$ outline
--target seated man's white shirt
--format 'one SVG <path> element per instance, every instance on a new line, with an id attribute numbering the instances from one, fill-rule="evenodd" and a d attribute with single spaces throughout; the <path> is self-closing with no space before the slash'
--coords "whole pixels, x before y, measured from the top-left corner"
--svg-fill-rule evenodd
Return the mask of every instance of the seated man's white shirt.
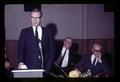
<path id="1" fill-rule="evenodd" d="M 95 58 L 95 57 L 92 53 L 91 58 L 91 64 L 93 64 L 93 62 Z"/>
<path id="2" fill-rule="evenodd" d="M 67 49 L 66 53 L 63 59 L 61 67 L 67 67 L 68 65 L 69 54 L 69 50 Z M 66 48 L 64 47 L 63 46 L 62 53 L 62 57 L 64 53 Z"/>
<path id="3" fill-rule="evenodd" d="M 91 62 L 93 65 L 94 58 L 95 60 L 95 55 L 93 53 L 91 56 Z M 95 66 L 97 63 L 97 62 L 101 63 L 103 61 L 99 61 L 96 57 Z"/>

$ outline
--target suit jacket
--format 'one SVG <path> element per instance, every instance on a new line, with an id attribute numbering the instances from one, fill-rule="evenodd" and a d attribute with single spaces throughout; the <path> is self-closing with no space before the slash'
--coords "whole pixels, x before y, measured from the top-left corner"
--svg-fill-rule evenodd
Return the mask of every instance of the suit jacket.
<path id="1" fill-rule="evenodd" d="M 82 59 L 76 67 L 77 68 L 82 72 L 82 73 L 87 72 L 88 69 L 92 70 L 91 71 L 92 76 L 104 74 L 108 74 L 108 76 L 111 76 L 110 70 L 107 64 L 106 64 L 104 59 L 102 59 L 102 63 L 97 62 L 95 66 L 91 63 L 91 55 L 84 55 L 82 58 Z"/>
<path id="2" fill-rule="evenodd" d="M 76 53 L 78 52 L 74 53 L 74 52 L 70 47 L 69 53 L 68 66 L 63 68 L 60 66 L 68 75 L 70 70 L 71 71 L 73 68 L 74 70 L 74 66 L 78 63 L 80 59 L 80 55 L 78 54 Z M 57 41 L 55 49 L 56 49 L 55 52 L 56 57 L 55 55 L 55 61 L 58 59 L 61 54 L 61 53 L 63 46 L 63 42 Z M 60 69 L 55 68 L 57 69 L 54 68 L 54 70 L 58 71 Z"/>
<path id="3" fill-rule="evenodd" d="M 39 56 L 39 52 L 37 47 L 37 43 L 35 39 L 34 33 L 32 27 L 32 26 L 24 29 L 22 29 L 19 40 L 18 49 L 18 62 L 23 62 L 27 65 L 28 69 L 40 69 L 41 67 L 41 63 L 38 57 Z M 54 46 L 53 41 L 49 32 L 48 29 L 44 28 L 42 28 L 42 47 L 44 62 L 44 69 L 46 70 L 50 70 L 51 68 L 51 64 L 53 63 L 54 55 Z"/>

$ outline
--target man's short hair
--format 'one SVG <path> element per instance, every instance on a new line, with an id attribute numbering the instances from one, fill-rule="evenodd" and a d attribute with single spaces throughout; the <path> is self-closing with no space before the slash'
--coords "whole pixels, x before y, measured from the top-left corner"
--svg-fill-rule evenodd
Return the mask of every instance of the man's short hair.
<path id="1" fill-rule="evenodd" d="M 32 10 L 30 14 L 31 17 L 31 13 L 34 12 L 40 12 L 41 17 L 42 17 L 42 13 L 41 9 L 37 8 L 36 8 L 32 9 Z"/>
<path id="2" fill-rule="evenodd" d="M 72 37 L 67 37 L 63 40 L 69 39 L 73 40 Z"/>
<path id="3" fill-rule="evenodd" d="M 101 50 L 102 48 L 101 44 L 97 43 L 96 43 L 94 44 L 93 44 L 92 48 L 95 49 L 93 48 L 99 47 Z"/>

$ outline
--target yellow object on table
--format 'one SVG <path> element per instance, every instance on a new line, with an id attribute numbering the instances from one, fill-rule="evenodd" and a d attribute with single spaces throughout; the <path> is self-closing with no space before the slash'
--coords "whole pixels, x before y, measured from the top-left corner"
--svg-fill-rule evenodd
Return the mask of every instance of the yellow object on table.
<path id="1" fill-rule="evenodd" d="M 70 71 L 69 76 L 71 78 L 78 78 L 80 76 L 81 72 L 80 71 L 75 69 L 75 70 Z"/>

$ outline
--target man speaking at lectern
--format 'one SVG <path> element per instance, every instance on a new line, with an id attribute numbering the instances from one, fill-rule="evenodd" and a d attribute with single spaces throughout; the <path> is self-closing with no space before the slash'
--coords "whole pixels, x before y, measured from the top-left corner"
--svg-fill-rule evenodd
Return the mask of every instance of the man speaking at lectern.
<path id="1" fill-rule="evenodd" d="M 53 63 L 54 53 L 54 46 L 53 41 L 51 37 L 51 35 L 48 29 L 47 28 L 43 28 L 41 25 L 42 18 L 42 14 L 41 10 L 37 9 L 33 9 L 30 14 L 32 23 L 32 26 L 28 27 L 29 28 L 22 29 L 19 40 L 18 47 L 18 60 L 19 66 L 18 64 L 18 69 L 43 69 L 47 71 L 50 71 L 52 63 Z"/>

